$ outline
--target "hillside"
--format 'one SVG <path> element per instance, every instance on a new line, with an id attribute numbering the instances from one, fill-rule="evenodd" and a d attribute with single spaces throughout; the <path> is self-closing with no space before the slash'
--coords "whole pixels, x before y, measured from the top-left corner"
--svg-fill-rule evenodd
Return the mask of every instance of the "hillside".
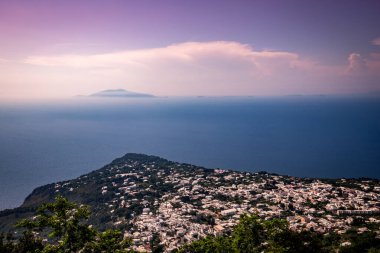
<path id="1" fill-rule="evenodd" d="M 284 218 L 288 220 L 290 228 L 295 231 L 308 230 L 324 233 L 334 232 L 342 234 L 350 230 L 362 232 L 369 231 L 379 232 L 379 223 L 380 189 L 378 180 L 350 180 L 346 179 L 332 180 L 307 179 L 269 174 L 264 172 L 252 173 L 205 168 L 192 165 L 174 162 L 158 157 L 139 154 L 126 154 L 100 169 L 72 180 L 45 185 L 34 190 L 25 200 L 21 207 L 0 212 L 0 231 L 9 231 L 15 222 L 21 218 L 32 216 L 35 208 L 43 203 L 52 201 L 56 195 L 62 195 L 72 201 L 90 206 L 92 214 L 88 222 L 101 230 L 108 228 L 117 228 L 133 239 L 136 249 L 143 249 L 154 237 L 158 237 L 168 251 L 186 243 L 210 235 L 216 235 L 225 233 L 234 227 L 243 213 L 255 213 L 264 218 Z"/>

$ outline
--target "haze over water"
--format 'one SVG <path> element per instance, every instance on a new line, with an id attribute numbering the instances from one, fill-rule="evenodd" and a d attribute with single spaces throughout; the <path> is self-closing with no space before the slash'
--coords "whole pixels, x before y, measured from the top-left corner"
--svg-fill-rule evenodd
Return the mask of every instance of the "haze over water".
<path id="1" fill-rule="evenodd" d="M 18 206 L 35 187 L 65 179 L 70 179 L 99 168 L 112 160 L 129 152 L 157 155 L 175 161 L 190 163 L 211 168 L 229 168 L 247 171 L 264 171 L 304 177 L 371 177 L 380 178 L 380 98 L 321 97 L 317 96 L 299 97 L 257 98 L 253 97 L 231 98 L 163 98 L 141 99 L 74 99 L 54 103 L 15 105 L 0 105 L 0 209 Z"/>

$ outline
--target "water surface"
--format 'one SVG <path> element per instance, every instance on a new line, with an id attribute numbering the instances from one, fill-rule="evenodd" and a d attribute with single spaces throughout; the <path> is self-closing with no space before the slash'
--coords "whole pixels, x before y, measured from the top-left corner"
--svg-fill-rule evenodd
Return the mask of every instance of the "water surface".
<path id="1" fill-rule="evenodd" d="M 22 203 L 27 194 L 37 186 L 61 180 L 74 178 L 95 169 L 128 152 L 135 152 L 156 155 L 172 160 L 210 167 L 231 168 L 248 171 L 265 171 L 305 177 L 380 177 L 380 99 L 315 97 L 261 98 L 247 98 L 164 98 L 119 100 L 107 99 L 100 101 L 88 99 L 74 99 L 66 101 L 21 105 L 0 104 L 0 209 L 14 207 Z"/>

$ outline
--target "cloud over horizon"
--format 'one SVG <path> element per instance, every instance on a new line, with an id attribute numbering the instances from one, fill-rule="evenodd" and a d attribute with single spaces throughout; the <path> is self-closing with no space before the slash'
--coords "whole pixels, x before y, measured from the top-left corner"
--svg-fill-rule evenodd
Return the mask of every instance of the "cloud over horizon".
<path id="1" fill-rule="evenodd" d="M 243 44 L 235 41 L 211 41 L 209 42 L 187 42 L 169 45 L 165 47 L 123 51 L 101 54 L 85 54 L 39 55 L 27 57 L 18 65 L 22 65 L 21 71 L 26 80 L 19 80 L 7 89 L 11 92 L 13 87 L 15 91 L 32 86 L 51 96 L 83 94 L 91 93 L 100 89 L 115 88 L 123 88 L 162 95 L 271 95 L 362 92 L 375 89 L 380 89 L 379 79 L 380 65 L 380 57 L 375 53 L 366 58 L 357 53 L 349 54 L 346 65 L 324 65 L 293 52 L 279 51 L 257 50 L 247 44 Z M 10 68 L 5 77 L 8 82 L 15 82 L 12 76 L 19 75 L 20 71 L 14 71 Z"/>

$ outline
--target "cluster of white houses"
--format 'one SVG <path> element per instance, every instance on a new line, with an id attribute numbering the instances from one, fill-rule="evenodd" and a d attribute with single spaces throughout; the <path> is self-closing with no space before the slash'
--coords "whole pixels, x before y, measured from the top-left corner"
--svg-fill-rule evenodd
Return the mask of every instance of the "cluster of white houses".
<path id="1" fill-rule="evenodd" d="M 109 213 L 114 215 L 115 225 L 126 224 L 130 225 L 125 232 L 126 236 L 132 238 L 135 249 L 139 251 L 150 251 L 150 242 L 154 236 L 159 237 L 161 243 L 168 252 L 184 244 L 198 239 L 207 235 L 215 235 L 223 233 L 233 228 L 238 222 L 241 215 L 246 214 L 256 214 L 264 219 L 283 218 L 288 220 L 290 228 L 296 230 L 311 230 L 323 233 L 331 231 L 343 233 L 350 228 L 355 216 L 362 216 L 366 223 L 376 224 L 380 222 L 380 187 L 373 187 L 372 181 L 357 181 L 354 188 L 335 185 L 316 179 L 305 179 L 261 173 L 253 173 L 219 170 L 207 170 L 195 167 L 188 168 L 187 165 L 177 164 L 167 168 L 156 166 L 154 162 L 143 163 L 134 161 L 128 163 L 115 165 L 111 170 L 115 173 L 107 179 L 113 186 L 113 198 L 106 203 Z M 131 208 L 139 204 L 143 209 L 133 214 L 129 220 L 122 216 L 117 216 L 118 210 Z M 164 186 L 168 188 L 167 192 L 158 194 L 159 190 Z M 101 189 L 102 194 L 110 193 L 104 185 Z M 152 202 L 147 193 L 158 196 Z M 357 231 L 366 231 L 367 227 L 363 225 Z M 380 234 L 378 226 L 376 232 Z"/>

